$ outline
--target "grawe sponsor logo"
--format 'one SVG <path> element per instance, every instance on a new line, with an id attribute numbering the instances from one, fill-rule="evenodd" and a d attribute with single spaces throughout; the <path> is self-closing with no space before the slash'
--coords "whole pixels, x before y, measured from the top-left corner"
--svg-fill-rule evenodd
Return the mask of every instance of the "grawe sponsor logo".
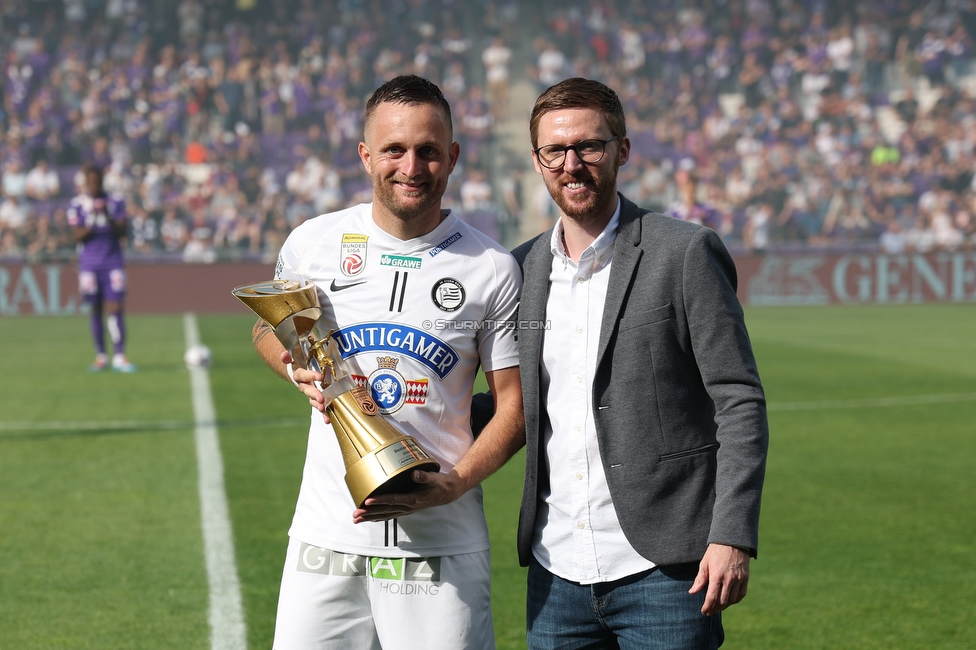
<path id="1" fill-rule="evenodd" d="M 380 257 L 380 265 L 405 269 L 420 269 L 422 265 L 422 258 L 385 254 Z"/>

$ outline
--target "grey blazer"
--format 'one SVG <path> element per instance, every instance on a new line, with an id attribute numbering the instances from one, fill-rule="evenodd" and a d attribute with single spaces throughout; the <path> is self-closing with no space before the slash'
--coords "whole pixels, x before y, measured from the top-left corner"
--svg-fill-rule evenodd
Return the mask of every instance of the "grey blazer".
<path id="1" fill-rule="evenodd" d="M 624 535 L 640 554 L 660 566 L 700 560 L 709 543 L 717 542 L 748 549 L 754 557 L 758 547 L 758 524 L 768 438 L 765 399 L 737 295 L 734 262 L 714 230 L 640 209 L 621 195 L 622 205 L 600 335 L 592 401 L 599 446 L 613 503 Z M 526 469 L 518 532 L 519 560 L 524 567 L 529 562 L 539 500 L 548 483 L 543 431 L 547 416 L 540 396 L 540 366 L 543 332 L 537 328 L 519 330 L 520 368 L 526 423 Z M 524 270 L 519 320 L 544 320 L 551 265 L 550 230 L 512 251 Z"/>

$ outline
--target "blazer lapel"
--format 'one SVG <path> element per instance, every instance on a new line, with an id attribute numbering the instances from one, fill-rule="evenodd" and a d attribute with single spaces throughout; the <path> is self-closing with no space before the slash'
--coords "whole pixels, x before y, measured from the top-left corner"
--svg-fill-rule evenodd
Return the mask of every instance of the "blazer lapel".
<path id="1" fill-rule="evenodd" d="M 608 288 L 604 306 L 597 354 L 596 367 L 599 368 L 612 334 L 615 329 L 624 300 L 629 290 L 632 277 L 643 252 L 639 246 L 641 239 L 641 211 L 636 205 L 620 195 L 621 201 L 620 223 L 615 241 Z"/>
<path id="2" fill-rule="evenodd" d="M 525 258 L 522 269 L 523 279 L 519 317 L 520 321 L 544 321 L 546 312 L 546 304 L 552 260 L 550 245 L 551 230 L 538 238 Z M 523 360 L 532 360 L 536 364 L 541 357 L 542 337 L 542 329 L 529 327 L 519 330 L 519 342 L 520 354 L 525 354 Z"/>

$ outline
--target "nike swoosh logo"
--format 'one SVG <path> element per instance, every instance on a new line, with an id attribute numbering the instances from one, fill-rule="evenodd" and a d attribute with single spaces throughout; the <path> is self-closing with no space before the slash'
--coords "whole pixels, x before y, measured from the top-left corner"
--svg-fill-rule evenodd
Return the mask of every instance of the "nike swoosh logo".
<path id="1" fill-rule="evenodd" d="M 362 281 L 349 284 L 341 285 L 337 285 L 335 280 L 333 280 L 330 286 L 330 291 L 336 292 L 353 287 L 366 283 L 366 281 Z"/>

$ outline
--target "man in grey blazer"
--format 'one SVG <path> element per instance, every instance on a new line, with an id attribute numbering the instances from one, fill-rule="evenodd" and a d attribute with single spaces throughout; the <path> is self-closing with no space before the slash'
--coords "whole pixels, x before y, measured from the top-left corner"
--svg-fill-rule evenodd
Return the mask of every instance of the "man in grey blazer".
<path id="1" fill-rule="evenodd" d="M 724 638 L 720 612 L 745 597 L 750 557 L 757 556 L 760 501 L 768 439 L 765 399 L 736 292 L 736 272 L 732 259 L 716 233 L 707 228 L 643 210 L 617 193 L 617 171 L 630 154 L 623 110 L 615 92 L 599 82 L 576 78 L 549 87 L 537 100 L 530 121 L 533 160 L 562 214 L 555 227 L 514 250 L 524 276 L 519 318 L 520 365 L 526 428 L 526 475 L 518 532 L 519 561 L 528 567 L 527 635 L 530 648 L 717 648 Z"/>

